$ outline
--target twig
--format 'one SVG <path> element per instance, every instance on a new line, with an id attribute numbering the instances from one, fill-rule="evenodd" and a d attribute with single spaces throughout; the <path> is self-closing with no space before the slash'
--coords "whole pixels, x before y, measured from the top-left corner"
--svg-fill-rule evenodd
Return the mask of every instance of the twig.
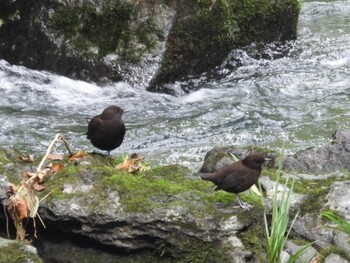
<path id="1" fill-rule="evenodd" d="M 64 138 L 64 137 L 61 136 L 60 138 L 64 143 L 68 151 L 69 151 L 70 157 L 74 155 L 74 154 L 70 147 L 68 143 Z"/>
<path id="2" fill-rule="evenodd" d="M 61 139 L 62 136 L 60 134 L 56 134 L 55 138 L 54 139 L 49 146 L 46 152 L 46 153 L 40 163 L 38 167 L 37 166 L 37 171 L 38 173 L 41 172 L 42 168 L 43 165 L 51 151 L 52 148 L 57 141 Z"/>
<path id="3" fill-rule="evenodd" d="M 55 191 L 60 188 L 58 187 L 57 187 L 51 191 L 39 200 L 39 204 L 40 203 L 44 200 Z"/>
<path id="4" fill-rule="evenodd" d="M 6 218 L 6 229 L 8 238 L 10 238 L 9 229 L 9 223 L 8 216 L 7 216 L 5 204 L 3 204 L 4 213 Z"/>

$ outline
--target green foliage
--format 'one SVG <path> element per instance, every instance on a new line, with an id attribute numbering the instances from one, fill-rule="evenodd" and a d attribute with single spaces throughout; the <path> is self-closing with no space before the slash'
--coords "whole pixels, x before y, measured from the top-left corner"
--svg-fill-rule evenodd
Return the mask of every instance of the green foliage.
<path id="1" fill-rule="evenodd" d="M 349 235 L 350 235 L 350 222 L 347 221 L 342 217 L 331 211 L 325 211 L 321 212 L 321 215 L 330 221 L 336 224 L 336 226 L 334 227 L 327 227 L 332 228 L 341 231 Z"/>
<path id="2" fill-rule="evenodd" d="M 284 190 L 280 199 L 278 197 L 278 188 L 282 172 L 282 158 L 280 158 L 279 168 L 276 172 L 276 180 L 274 190 L 275 188 L 274 194 L 272 198 L 272 215 L 271 226 L 269 226 L 266 213 L 264 213 L 265 231 L 265 239 L 267 255 L 269 263 L 281 263 L 282 258 L 282 254 L 285 243 L 288 239 L 289 235 L 294 223 L 297 218 L 299 211 L 295 216 L 288 229 L 290 209 L 292 200 L 292 195 L 294 184 L 294 179 L 289 186 L 289 190 L 290 191 Z M 311 243 L 305 245 L 300 249 L 289 259 L 288 263 L 292 263 L 296 261 L 306 250 L 306 249 L 312 245 Z M 284 185 L 286 190 L 288 187 L 288 178 Z M 263 196 L 262 201 L 263 203 Z"/>

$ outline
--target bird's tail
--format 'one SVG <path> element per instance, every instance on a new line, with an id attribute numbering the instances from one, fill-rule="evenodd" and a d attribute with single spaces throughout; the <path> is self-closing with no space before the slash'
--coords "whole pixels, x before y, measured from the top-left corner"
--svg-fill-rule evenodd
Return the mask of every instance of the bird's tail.
<path id="1" fill-rule="evenodd" d="M 204 173 L 198 172 L 200 173 L 195 173 L 194 175 L 201 178 L 203 180 L 212 181 L 211 179 L 211 175 L 213 174 L 209 173 Z"/>

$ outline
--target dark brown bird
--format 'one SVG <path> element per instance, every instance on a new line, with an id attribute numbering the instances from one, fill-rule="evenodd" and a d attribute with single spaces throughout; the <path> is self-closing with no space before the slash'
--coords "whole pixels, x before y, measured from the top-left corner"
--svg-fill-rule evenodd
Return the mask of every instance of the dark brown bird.
<path id="1" fill-rule="evenodd" d="M 242 160 L 229 165 L 218 171 L 213 173 L 199 173 L 199 176 L 204 180 L 210 181 L 217 186 L 215 190 L 224 190 L 224 191 L 236 194 L 240 207 L 246 210 L 251 208 L 250 205 L 241 201 L 238 195 L 238 193 L 248 190 L 250 187 L 256 183 L 261 173 L 261 166 L 267 159 L 260 155 L 256 154 L 253 154 L 246 157 Z"/>
<path id="2" fill-rule="evenodd" d="M 88 125 L 87 138 L 91 140 L 92 145 L 99 149 L 108 151 L 109 156 L 110 152 L 120 146 L 123 141 L 126 130 L 125 125 L 122 119 L 123 110 L 117 106 L 108 106 L 101 114 L 96 116 L 91 119 Z"/>

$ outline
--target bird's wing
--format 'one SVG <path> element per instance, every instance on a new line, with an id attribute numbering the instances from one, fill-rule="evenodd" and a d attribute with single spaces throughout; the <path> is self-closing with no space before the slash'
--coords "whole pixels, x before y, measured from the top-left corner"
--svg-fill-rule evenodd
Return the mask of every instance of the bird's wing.
<path id="1" fill-rule="evenodd" d="M 88 125 L 87 138 L 89 139 L 93 136 L 95 135 L 96 131 L 102 129 L 104 125 L 103 121 L 101 120 L 99 116 L 95 116 L 95 117 L 91 119 Z"/>
<path id="2" fill-rule="evenodd" d="M 224 176 L 218 185 L 218 188 L 224 190 L 231 189 L 229 188 L 235 187 L 235 188 L 239 186 L 240 187 L 244 186 L 246 180 L 244 180 L 246 171 L 244 168 L 241 168 L 241 169 L 237 167 L 236 169 L 232 171 L 232 170 Z"/>

